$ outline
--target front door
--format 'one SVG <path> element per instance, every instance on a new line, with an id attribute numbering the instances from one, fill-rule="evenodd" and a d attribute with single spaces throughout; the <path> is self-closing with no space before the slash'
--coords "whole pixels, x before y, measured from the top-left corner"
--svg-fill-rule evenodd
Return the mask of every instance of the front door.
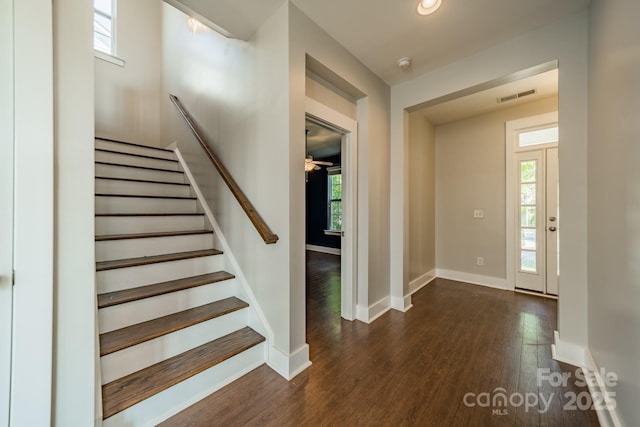
<path id="1" fill-rule="evenodd" d="M 515 165 L 515 193 L 513 199 L 515 215 L 514 227 L 515 241 L 515 288 L 554 295 L 558 295 L 559 218 L 558 213 L 559 177 L 558 170 L 558 122 L 547 123 L 548 117 L 539 116 L 517 122 L 527 126 L 520 128 L 508 124 L 508 129 L 514 127 L 513 142 Z"/>
<path id="2" fill-rule="evenodd" d="M 14 125 L 13 68 L 13 0 L 0 0 L 0 52 L 3 52 L 3 58 L 0 62 L 0 426 L 9 425 L 10 392 L 11 380 L 12 318 L 13 282 L 12 278 L 13 266 L 13 183 L 14 179 L 13 166 Z"/>
<path id="3" fill-rule="evenodd" d="M 519 238 L 516 254 L 516 288 L 557 295 L 558 291 L 558 275 L 557 271 L 558 247 L 558 149 L 554 147 L 520 152 L 516 154 L 518 170 L 518 189 L 517 206 L 518 218 L 516 234 Z"/>

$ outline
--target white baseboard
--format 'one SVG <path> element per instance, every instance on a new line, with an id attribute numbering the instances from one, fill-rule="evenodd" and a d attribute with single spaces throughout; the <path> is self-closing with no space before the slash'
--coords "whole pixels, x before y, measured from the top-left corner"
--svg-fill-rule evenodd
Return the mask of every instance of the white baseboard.
<path id="1" fill-rule="evenodd" d="M 314 245 L 307 244 L 306 246 L 306 250 L 323 253 L 335 255 L 341 255 L 341 249 Z"/>
<path id="2" fill-rule="evenodd" d="M 375 321 L 381 316 L 391 309 L 391 300 L 389 296 L 384 298 L 373 304 L 368 307 L 364 307 L 358 304 L 356 308 L 357 314 L 356 319 L 369 324 Z"/>
<path id="3" fill-rule="evenodd" d="M 603 401 L 603 397 L 610 397 L 615 400 L 615 391 L 609 389 L 605 380 L 602 376 L 604 372 L 606 376 L 606 371 L 597 365 L 588 348 L 585 353 L 586 355 L 587 367 L 582 368 L 586 379 L 589 391 L 592 397 L 592 402 L 602 402 L 602 405 L 595 408 L 601 427 L 620 427 L 623 425 L 617 411 L 617 405 L 613 404 L 608 405 Z"/>
<path id="4" fill-rule="evenodd" d="M 468 273 L 436 268 L 436 276 L 440 278 L 458 281 L 502 290 L 509 290 L 506 279 Z"/>
<path id="5" fill-rule="evenodd" d="M 287 354 L 272 346 L 268 347 L 267 364 L 275 371 L 289 381 L 313 364 L 309 359 L 309 348 L 308 344 L 305 344 L 293 353 Z"/>
<path id="6" fill-rule="evenodd" d="M 553 359 L 562 362 L 578 367 L 587 367 L 586 349 L 582 346 L 561 340 L 558 331 L 554 331 L 554 344 L 552 344 L 552 353 Z"/>
<path id="7" fill-rule="evenodd" d="M 432 282 L 437 276 L 436 269 L 432 269 L 421 276 L 413 280 L 409 284 L 409 290 L 408 295 L 412 295 L 425 286 Z"/>
<path id="8" fill-rule="evenodd" d="M 391 308 L 398 311 L 406 312 L 413 307 L 412 302 L 411 295 L 407 295 L 403 297 L 391 297 Z"/>

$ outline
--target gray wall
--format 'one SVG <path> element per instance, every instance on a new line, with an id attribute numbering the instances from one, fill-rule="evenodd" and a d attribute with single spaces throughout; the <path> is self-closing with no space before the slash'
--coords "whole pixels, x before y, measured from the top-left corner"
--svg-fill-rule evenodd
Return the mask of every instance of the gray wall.
<path id="1" fill-rule="evenodd" d="M 409 225 L 410 229 L 408 254 L 409 262 L 409 283 L 419 278 L 432 270 L 436 268 L 435 241 L 435 151 L 436 138 L 434 126 L 419 112 L 409 114 Z M 405 289 L 405 295 L 411 290 Z"/>
<path id="2" fill-rule="evenodd" d="M 506 231 L 505 122 L 558 110 L 557 97 L 552 97 L 507 109 L 462 120 L 436 127 L 436 259 L 438 268 L 454 271 L 506 279 Z M 473 219 L 473 209 L 484 209 L 484 219 Z M 476 266 L 476 259 L 479 255 L 484 258 L 484 266 Z"/>
<path id="3" fill-rule="evenodd" d="M 637 425 L 640 418 L 640 406 L 637 401 L 640 394 L 640 172 L 640 100 L 640 34 L 637 23 L 640 12 L 640 2 L 633 0 L 600 1 L 591 1 L 590 18 L 589 84 L 588 239 L 588 304 L 589 349 L 598 366 L 618 375 L 620 382 L 609 390 L 616 392 L 617 410 L 623 424 L 628 426 Z"/>

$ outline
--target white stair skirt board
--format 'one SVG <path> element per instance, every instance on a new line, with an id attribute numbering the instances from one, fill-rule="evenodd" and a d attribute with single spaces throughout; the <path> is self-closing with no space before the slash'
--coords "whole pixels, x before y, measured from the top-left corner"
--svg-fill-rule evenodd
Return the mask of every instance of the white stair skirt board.
<path id="1" fill-rule="evenodd" d="M 154 426 L 170 417 L 251 371 L 263 364 L 265 359 L 265 343 L 263 342 L 233 357 L 167 389 L 127 409 L 104 420 L 102 426 L 107 427 L 138 426 Z"/>
<path id="2" fill-rule="evenodd" d="M 235 275 L 236 291 L 239 298 L 249 303 L 249 326 L 254 330 L 264 336 L 268 345 L 274 342 L 273 332 L 245 276 L 226 239 L 194 177 L 183 157 L 179 149 L 175 147 L 176 143 L 172 143 L 172 147 L 185 173 L 186 181 L 190 183 L 193 190 L 198 200 L 199 204 L 207 218 L 209 223 L 213 229 L 216 244 L 216 248 L 224 252 L 225 270 Z"/>
<path id="3" fill-rule="evenodd" d="M 95 165 L 95 176 L 129 179 L 135 179 L 156 181 L 178 183 L 184 183 L 184 174 L 180 173 L 137 168 L 117 165 L 98 164 Z"/>
<path id="4" fill-rule="evenodd" d="M 96 241 L 96 262 L 159 255 L 181 252 L 209 249 L 213 249 L 213 233 L 199 234 L 159 237 L 155 237 L 115 240 Z"/>
<path id="5" fill-rule="evenodd" d="M 463 282 L 471 284 L 504 290 L 512 290 L 507 287 L 506 279 L 461 272 L 442 269 L 436 268 L 436 277 L 451 280 Z"/>
<path id="6" fill-rule="evenodd" d="M 103 293 L 110 292 L 177 279 L 223 270 L 223 258 L 219 255 L 209 256 L 140 266 L 101 271 L 96 272 L 96 276 L 98 293 Z"/>
<path id="7" fill-rule="evenodd" d="M 247 309 L 245 308 L 174 332 L 107 355 L 101 357 L 102 377 L 102 384 L 105 384 L 204 344 L 243 328 L 247 323 Z"/>
<path id="8" fill-rule="evenodd" d="M 95 190 L 96 194 L 123 194 L 138 195 L 142 194 L 156 196 L 185 197 L 192 196 L 191 191 L 189 186 L 176 183 L 174 184 L 149 182 L 127 181 L 128 180 L 96 178 Z"/>
<path id="9" fill-rule="evenodd" d="M 601 374 L 609 374 L 614 372 L 607 371 L 597 365 L 588 348 L 586 351 L 588 366 L 582 368 L 589 391 L 592 397 L 592 402 L 597 402 L 602 403 L 595 408 L 598 418 L 601 427 L 622 427 L 622 422 L 617 410 L 617 406 L 612 402 L 616 400 L 615 387 L 609 387 Z M 608 404 L 609 399 L 613 400 Z"/>
<path id="10" fill-rule="evenodd" d="M 341 249 L 314 245 L 307 244 L 306 246 L 306 250 L 323 253 L 335 255 L 341 255 Z"/>
<path id="11" fill-rule="evenodd" d="M 190 215 L 176 216 L 99 216 L 95 218 L 96 235 L 105 235 L 158 232 L 183 231 L 205 229 L 205 223 L 204 216 Z"/>
<path id="12" fill-rule="evenodd" d="M 558 331 L 554 331 L 554 344 L 552 344 L 552 355 L 555 360 L 569 364 L 578 367 L 584 367 L 588 366 L 586 351 L 586 348 L 577 344 L 572 343 L 561 340 Z"/>
<path id="13" fill-rule="evenodd" d="M 137 166 L 172 170 L 179 171 L 179 163 L 171 159 L 161 159 L 145 157 L 141 157 L 137 155 L 123 154 L 114 152 L 100 151 L 96 151 L 95 156 L 95 160 L 101 162 L 114 163 Z M 151 156 L 155 156 L 153 153 Z"/>
<path id="14" fill-rule="evenodd" d="M 99 321 L 99 332 L 104 333 L 185 310 L 234 296 L 236 289 L 235 279 L 223 281 L 195 287 L 175 292 L 103 308 L 98 311 Z"/>
<path id="15" fill-rule="evenodd" d="M 174 153 L 166 150 L 158 150 L 153 148 L 115 142 L 97 139 L 95 140 L 95 148 L 122 152 L 163 158 L 168 159 L 174 159 Z"/>
<path id="16" fill-rule="evenodd" d="M 373 304 L 368 307 L 364 307 L 360 305 L 357 305 L 356 310 L 357 311 L 356 315 L 356 319 L 369 324 L 377 320 L 381 316 L 391 309 L 391 300 L 389 296 L 384 298 Z"/>
<path id="17" fill-rule="evenodd" d="M 292 354 L 286 354 L 274 347 L 269 347 L 267 359 L 268 366 L 289 381 L 312 365 L 312 363 L 309 359 L 309 348 L 308 344 L 305 344 Z"/>
<path id="18" fill-rule="evenodd" d="M 190 199 L 162 199 L 154 198 L 132 197 L 102 196 L 95 196 L 95 211 L 97 214 L 116 213 L 164 213 L 168 212 L 175 213 L 198 213 L 198 206 L 196 200 Z"/>

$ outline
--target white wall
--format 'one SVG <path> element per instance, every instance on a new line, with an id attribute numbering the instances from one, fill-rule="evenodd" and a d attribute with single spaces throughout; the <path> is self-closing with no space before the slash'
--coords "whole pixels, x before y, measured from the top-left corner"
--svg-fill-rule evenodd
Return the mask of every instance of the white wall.
<path id="1" fill-rule="evenodd" d="M 408 280 L 405 284 L 404 296 L 410 292 L 409 283 L 432 271 L 436 266 L 436 155 L 436 129 L 419 111 L 409 114 L 409 148 L 409 163 L 408 202 L 409 217 L 408 274 Z"/>
<path id="2" fill-rule="evenodd" d="M 391 101 L 391 239 L 391 271 L 392 293 L 393 297 L 402 297 L 403 283 L 406 279 L 404 263 L 405 256 L 407 191 L 406 158 L 407 148 L 406 109 L 432 99 L 554 60 L 559 60 L 559 119 L 562 124 L 560 137 L 563 142 L 559 152 L 560 174 L 563 190 L 560 196 L 560 212 L 564 220 L 560 263 L 561 289 L 558 324 L 561 342 L 577 344 L 583 348 L 587 343 L 586 253 L 587 241 L 586 209 L 587 205 L 586 183 L 587 95 L 587 13 L 583 13 L 557 21 L 552 24 L 497 45 L 411 80 L 393 87 Z M 559 346 L 560 351 L 568 346 Z"/>
<path id="3" fill-rule="evenodd" d="M 11 426 L 49 425 L 51 421 L 52 389 L 54 277 L 54 184 L 54 116 L 52 107 L 54 99 L 52 29 L 52 2 L 44 0 L 26 0 L 13 3 L 14 43 L 13 59 L 14 69 L 14 160 L 15 172 L 14 207 L 14 252 L 15 286 L 13 290 L 13 334 L 11 390 Z"/>
<path id="4" fill-rule="evenodd" d="M 506 279 L 506 211 L 505 122 L 521 118 L 557 111 L 557 97 L 552 97 L 510 108 L 461 120 L 436 127 L 436 256 L 438 268 L 456 272 Z M 473 209 L 484 209 L 484 219 L 473 219 Z M 476 266 L 477 256 L 484 257 L 484 266 Z"/>
<path id="5" fill-rule="evenodd" d="M 93 94 L 94 82 L 93 67 L 92 22 L 93 10 L 91 2 L 78 2 L 74 0 L 55 0 L 54 8 L 55 134 L 55 267 L 54 390 L 53 418 L 56 426 L 90 426 L 101 414 L 96 375 L 99 368 L 97 347 L 95 267 L 94 250 L 94 134 Z"/>
<path id="6" fill-rule="evenodd" d="M 191 34 L 186 25 L 187 16 L 165 3 L 163 7 L 163 42 L 164 93 L 162 101 L 165 120 L 163 139 L 165 144 L 177 142 L 230 245 L 274 333 L 273 345 L 287 356 L 304 343 L 304 335 L 296 337 L 295 348 L 291 342 L 289 307 L 290 302 L 289 251 L 289 176 L 287 30 L 288 10 L 284 6 L 261 27 L 248 42 L 227 39 L 208 29 Z M 169 93 L 177 95 L 195 118 L 212 147 L 269 226 L 281 238 L 276 244 L 266 245 L 215 170 L 174 108 L 165 97 Z"/>
<path id="7" fill-rule="evenodd" d="M 348 97 L 341 93 L 329 84 L 321 79 L 307 76 L 305 86 L 306 96 L 313 99 L 330 108 L 354 120 L 357 120 L 357 103 Z"/>
<path id="8" fill-rule="evenodd" d="M 124 67 L 96 58 L 95 63 L 95 127 L 97 136 L 150 145 L 159 145 L 160 129 L 160 110 L 162 77 L 161 38 L 161 0 L 117 1 L 116 38 L 116 56 L 125 61 Z"/>
<path id="9" fill-rule="evenodd" d="M 290 160 L 291 239 L 292 327 L 292 339 L 296 340 L 294 346 L 304 342 L 304 265 L 305 261 L 304 254 L 304 173 L 299 161 L 304 157 L 304 133 L 306 54 L 323 65 L 354 91 L 350 95 L 357 99 L 358 149 L 358 310 L 372 316 L 389 308 L 389 100 L 390 92 L 388 86 L 292 4 L 290 4 L 289 64 L 290 116 L 289 120 Z"/>
<path id="10" fill-rule="evenodd" d="M 640 418 L 638 399 L 640 391 L 640 172 L 637 168 L 640 163 L 640 100 L 640 34 L 636 23 L 640 14 L 640 3 L 635 0 L 596 1 L 591 2 L 590 12 L 589 51 L 589 171 L 588 179 L 589 197 L 589 317 L 589 348 L 598 367 L 617 374 L 619 379 L 617 385 L 608 389 L 616 393 L 617 411 L 623 425 L 637 425 Z"/>

